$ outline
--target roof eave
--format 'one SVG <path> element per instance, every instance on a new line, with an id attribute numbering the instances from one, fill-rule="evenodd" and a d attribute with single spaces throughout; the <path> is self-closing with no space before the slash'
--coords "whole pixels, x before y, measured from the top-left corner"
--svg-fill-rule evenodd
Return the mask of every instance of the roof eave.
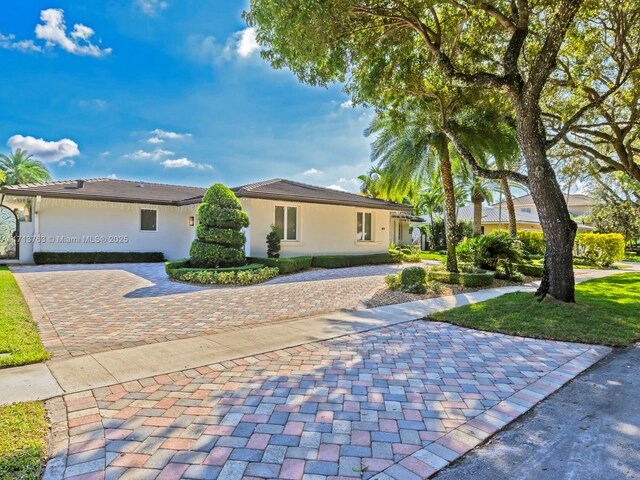
<path id="1" fill-rule="evenodd" d="M 250 198 L 270 200 L 276 200 L 296 202 L 333 205 L 342 205 L 366 208 L 390 210 L 391 211 L 412 211 L 414 208 L 410 205 L 398 204 L 371 199 L 381 203 L 371 203 L 351 201 L 319 199 L 318 198 L 294 195 L 286 195 L 272 194 L 256 193 L 242 190 L 235 193 L 240 198 Z"/>

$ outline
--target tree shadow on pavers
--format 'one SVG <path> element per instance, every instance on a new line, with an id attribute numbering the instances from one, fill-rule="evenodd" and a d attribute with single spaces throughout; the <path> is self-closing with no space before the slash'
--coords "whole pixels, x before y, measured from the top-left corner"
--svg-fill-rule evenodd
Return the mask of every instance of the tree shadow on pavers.
<path id="1" fill-rule="evenodd" d="M 308 271 L 281 276 L 264 283 L 267 284 L 280 284 L 300 282 L 307 282 L 365 277 L 383 276 L 389 274 L 395 274 L 405 266 L 399 265 L 376 265 L 370 266 L 351 267 L 331 269 L 316 269 Z"/>
<path id="2" fill-rule="evenodd" d="M 241 469 L 240 475 L 277 478 L 287 458 L 287 468 L 302 468 L 304 473 L 329 476 L 338 475 L 368 478 L 417 451 L 583 352 L 584 346 L 502 336 L 442 324 L 412 323 L 300 346 L 130 383 L 120 386 L 94 390 L 107 440 L 104 454 L 112 472 L 118 474 L 117 465 L 161 470 L 171 463 L 173 471 L 188 478 L 191 473 L 209 468 L 206 478 L 214 478 L 224 469 Z"/>

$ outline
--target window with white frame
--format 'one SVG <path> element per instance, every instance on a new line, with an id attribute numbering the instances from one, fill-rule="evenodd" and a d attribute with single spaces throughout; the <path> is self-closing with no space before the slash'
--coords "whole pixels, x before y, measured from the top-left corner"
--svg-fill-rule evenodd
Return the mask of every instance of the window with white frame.
<path id="1" fill-rule="evenodd" d="M 521 211 L 527 213 L 532 213 L 532 209 L 529 207 L 525 207 L 527 208 L 521 208 Z"/>
<path id="2" fill-rule="evenodd" d="M 140 218 L 140 231 L 157 231 L 157 210 L 153 209 L 141 209 Z"/>
<path id="3" fill-rule="evenodd" d="M 372 241 L 372 215 L 370 212 L 366 212 L 359 211 L 357 214 L 357 230 L 356 241 Z"/>
<path id="4" fill-rule="evenodd" d="M 281 235 L 282 240 L 287 241 L 298 241 L 298 208 L 294 206 L 275 206 L 275 225 Z"/>

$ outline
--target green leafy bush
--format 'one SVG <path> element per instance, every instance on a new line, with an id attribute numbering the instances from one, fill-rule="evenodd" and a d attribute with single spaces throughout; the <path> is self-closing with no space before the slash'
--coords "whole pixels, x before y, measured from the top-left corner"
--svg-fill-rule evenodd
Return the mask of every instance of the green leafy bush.
<path id="1" fill-rule="evenodd" d="M 412 263 L 416 263 L 421 262 L 421 254 L 420 256 L 421 251 L 419 245 L 407 245 L 400 248 L 400 253 L 402 257 L 402 261 Z"/>
<path id="2" fill-rule="evenodd" d="M 456 247 L 456 255 L 459 261 L 461 262 L 476 263 L 476 255 L 479 237 L 475 237 L 473 238 L 464 238 Z"/>
<path id="3" fill-rule="evenodd" d="M 543 232 L 539 231 L 530 231 L 519 230 L 517 233 L 518 240 L 522 243 L 522 247 L 524 251 L 531 255 L 543 255 L 545 252 L 545 242 Z"/>
<path id="4" fill-rule="evenodd" d="M 577 255 L 581 256 L 590 264 L 606 267 L 614 263 L 623 259 L 625 254 L 625 240 L 623 235 L 618 233 L 598 234 L 600 233 L 583 233 L 576 236 L 575 244 Z"/>
<path id="5" fill-rule="evenodd" d="M 112 263 L 136 263 L 161 262 L 165 260 L 163 252 L 34 252 L 34 263 L 39 264 L 89 264 Z"/>
<path id="6" fill-rule="evenodd" d="M 444 284 L 440 282 L 433 280 L 426 282 L 426 284 L 427 288 L 432 291 L 436 294 L 439 294 L 443 292 L 444 288 Z"/>
<path id="7" fill-rule="evenodd" d="M 254 263 L 258 263 L 269 267 L 278 268 L 281 274 L 288 274 L 309 269 L 311 266 L 313 258 L 312 256 L 299 256 L 301 257 L 279 258 L 257 258 L 253 257 L 248 260 Z"/>
<path id="8" fill-rule="evenodd" d="M 390 289 L 395 290 L 399 289 L 401 285 L 401 278 L 400 273 L 402 272 L 398 272 L 394 274 L 389 274 L 385 275 L 384 280 L 387 285 Z"/>
<path id="9" fill-rule="evenodd" d="M 263 282 L 276 277 L 279 272 L 277 268 L 271 268 L 258 264 L 251 264 L 237 267 L 214 269 L 192 268 L 184 268 L 185 265 L 189 265 L 188 261 L 181 261 L 179 262 L 167 262 L 164 267 L 169 277 L 175 280 L 206 285 L 249 285 Z"/>
<path id="10" fill-rule="evenodd" d="M 320 268 L 340 268 L 367 265 L 371 265 L 397 263 L 401 261 L 395 254 L 389 253 L 379 253 L 381 254 L 358 255 L 343 255 L 315 256 L 313 257 L 312 266 Z"/>
<path id="11" fill-rule="evenodd" d="M 516 264 L 515 267 L 517 271 L 525 275 L 540 278 L 543 274 L 543 265 L 533 264 Z"/>
<path id="12" fill-rule="evenodd" d="M 416 266 L 412 267 L 408 267 L 402 270 L 400 277 L 402 291 L 409 293 L 425 293 L 426 291 L 425 283 L 426 279 L 426 271 L 423 267 Z"/>
<path id="13" fill-rule="evenodd" d="M 427 276 L 428 281 L 436 281 L 448 284 L 457 284 L 472 288 L 489 286 L 494 282 L 493 273 L 458 273 L 429 269 Z"/>
<path id="14" fill-rule="evenodd" d="M 245 263 L 245 254 L 242 248 L 246 240 L 245 236 L 241 229 L 249 225 L 248 214 L 243 211 L 240 203 L 233 192 L 222 184 L 216 184 L 208 189 L 198 210 L 199 225 L 196 230 L 197 237 L 193 242 L 190 250 L 191 264 L 195 267 L 214 268 L 239 266 Z"/>
<path id="15" fill-rule="evenodd" d="M 279 258 L 280 254 L 281 246 L 281 234 L 279 229 L 275 225 L 271 225 L 269 233 L 266 238 L 267 248 L 267 256 L 270 258 Z"/>

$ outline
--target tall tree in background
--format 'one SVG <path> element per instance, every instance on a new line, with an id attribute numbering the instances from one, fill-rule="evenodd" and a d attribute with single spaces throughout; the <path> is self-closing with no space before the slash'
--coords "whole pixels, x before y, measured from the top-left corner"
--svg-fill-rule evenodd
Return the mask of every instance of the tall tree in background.
<path id="1" fill-rule="evenodd" d="M 591 67 L 611 61 L 604 55 L 591 55 L 603 50 L 602 38 L 594 34 L 600 27 L 591 20 L 599 11 L 628 4 L 625 0 L 613 0 L 604 4 L 591 0 L 540 0 L 533 5 L 527 0 L 497 0 L 490 3 L 465 0 L 391 0 L 383 2 L 368 0 L 350 0 L 319 2 L 315 0 L 252 0 L 245 17 L 249 24 L 257 27 L 257 40 L 266 49 L 261 53 L 276 68 L 288 67 L 305 83 L 322 86 L 335 81 L 344 81 L 353 101 L 387 108 L 401 95 L 420 98 L 431 92 L 432 76 L 442 76 L 448 83 L 468 90 L 484 89 L 492 92 L 500 104 L 508 104 L 513 111 L 515 128 L 526 166 L 527 176 L 510 169 L 483 169 L 469 149 L 445 122 L 443 130 L 458 152 L 478 174 L 491 179 L 507 178 L 528 187 L 535 203 L 545 235 L 546 248 L 544 272 L 537 296 L 550 295 L 562 301 L 573 302 L 575 298 L 572 247 L 577 225 L 571 220 L 564 197 L 547 154 L 582 117 L 618 90 L 628 78 L 615 79 L 600 89 L 598 98 L 582 100 L 582 88 L 591 78 Z M 553 92 L 548 87 L 552 81 L 566 85 L 565 95 L 577 98 L 572 107 L 563 111 L 554 135 L 548 138 L 542 107 Z M 571 78 L 567 80 L 558 66 L 571 65 Z M 564 44 L 569 31 L 570 45 Z M 579 67 L 589 62 L 589 69 Z M 413 81 L 422 76 L 423 83 Z"/>

